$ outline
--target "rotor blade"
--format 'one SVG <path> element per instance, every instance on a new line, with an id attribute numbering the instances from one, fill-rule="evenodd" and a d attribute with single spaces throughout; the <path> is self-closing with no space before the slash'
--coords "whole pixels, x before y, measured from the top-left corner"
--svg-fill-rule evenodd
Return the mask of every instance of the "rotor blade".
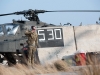
<path id="1" fill-rule="evenodd" d="M 39 13 L 52 12 L 100 12 L 100 10 L 60 10 L 50 11 L 40 10 L 36 10 L 35 13 Z M 17 12 L 5 14 L 0 14 L 0 16 L 13 15 L 14 14 L 18 15 L 27 13 L 27 11 L 19 11 L 21 12 Z"/>
<path id="2" fill-rule="evenodd" d="M 7 14 L 0 14 L 0 16 L 12 15 L 16 13 L 9 13 Z"/>
<path id="3" fill-rule="evenodd" d="M 44 11 L 47 12 L 100 12 L 100 10 L 56 10 L 54 11 Z"/>

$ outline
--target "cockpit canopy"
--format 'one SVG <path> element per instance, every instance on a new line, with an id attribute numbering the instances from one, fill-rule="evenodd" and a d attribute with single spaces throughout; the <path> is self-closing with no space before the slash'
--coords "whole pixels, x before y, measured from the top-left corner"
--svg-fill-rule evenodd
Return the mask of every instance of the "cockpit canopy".
<path id="1" fill-rule="evenodd" d="M 0 36 L 7 35 L 15 35 L 18 30 L 19 26 L 20 25 L 12 24 L 6 24 L 4 25 L 0 25 Z"/>

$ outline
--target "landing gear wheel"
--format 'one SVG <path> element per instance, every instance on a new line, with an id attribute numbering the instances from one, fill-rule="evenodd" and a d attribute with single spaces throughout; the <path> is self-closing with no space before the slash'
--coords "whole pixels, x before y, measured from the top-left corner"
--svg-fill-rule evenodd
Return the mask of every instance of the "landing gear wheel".
<path id="1" fill-rule="evenodd" d="M 16 63 L 16 59 L 14 57 L 13 53 L 5 53 L 4 56 L 7 60 L 8 61 L 8 65 L 15 65 Z"/>

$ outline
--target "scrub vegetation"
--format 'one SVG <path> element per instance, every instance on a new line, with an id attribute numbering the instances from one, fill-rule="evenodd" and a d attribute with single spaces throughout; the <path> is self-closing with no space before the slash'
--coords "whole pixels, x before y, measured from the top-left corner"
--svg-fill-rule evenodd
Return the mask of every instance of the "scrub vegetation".
<path id="1" fill-rule="evenodd" d="M 43 74 L 56 73 L 56 75 L 59 75 L 59 72 L 73 72 L 78 74 L 76 75 L 100 75 L 100 67 L 99 60 L 93 56 L 92 58 L 89 56 L 87 56 L 87 65 L 81 66 L 69 66 L 65 61 L 59 60 L 58 60 L 52 64 L 41 65 L 37 64 L 39 65 L 35 65 L 32 67 L 21 64 L 17 64 L 12 66 L 2 65 L 0 65 L 0 75 L 36 75 Z"/>
<path id="2" fill-rule="evenodd" d="M 64 72 L 71 71 L 69 69 L 71 68 L 67 66 L 66 62 L 59 60 L 55 62 L 53 63 L 55 64 L 38 65 L 34 65 L 34 67 L 24 65 L 20 64 L 17 64 L 13 66 L 10 66 L 10 67 L 6 65 L 0 65 L 0 75 L 9 75 L 7 74 L 12 75 L 32 75 L 41 74 L 54 73 L 58 73 L 59 71 Z"/>

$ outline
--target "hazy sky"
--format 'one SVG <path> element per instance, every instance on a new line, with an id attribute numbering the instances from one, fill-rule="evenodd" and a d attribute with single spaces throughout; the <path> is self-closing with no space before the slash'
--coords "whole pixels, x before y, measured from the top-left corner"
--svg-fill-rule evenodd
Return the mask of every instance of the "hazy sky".
<path id="1" fill-rule="evenodd" d="M 52 10 L 100 10 L 100 0 L 0 0 L 0 14 L 9 13 L 15 12 L 17 11 L 21 11 L 31 9 L 35 10 L 33 9 L 49 10 L 47 11 Z M 66 12 L 60 13 L 57 12 L 53 13 L 49 13 L 39 14 L 39 17 L 41 21 L 48 23 L 50 23 L 58 25 L 61 23 L 64 24 L 68 22 L 69 22 L 74 25 L 78 25 L 82 22 L 83 25 L 91 24 L 95 24 L 96 21 L 98 21 L 98 19 L 100 16 L 100 12 L 95 12 L 97 13 L 91 12 L 92 13 L 88 12 L 89 13 L 84 12 L 86 13 L 80 12 L 81 13 L 77 12 L 79 13 L 72 12 L 68 12 L 64 13 Z M 7 23 L 13 22 L 12 21 L 12 19 L 16 19 L 17 20 L 21 19 L 21 18 L 25 20 L 26 19 L 22 16 L 14 15 L 10 16 L 6 16 L 0 17 L 0 24 Z"/>

